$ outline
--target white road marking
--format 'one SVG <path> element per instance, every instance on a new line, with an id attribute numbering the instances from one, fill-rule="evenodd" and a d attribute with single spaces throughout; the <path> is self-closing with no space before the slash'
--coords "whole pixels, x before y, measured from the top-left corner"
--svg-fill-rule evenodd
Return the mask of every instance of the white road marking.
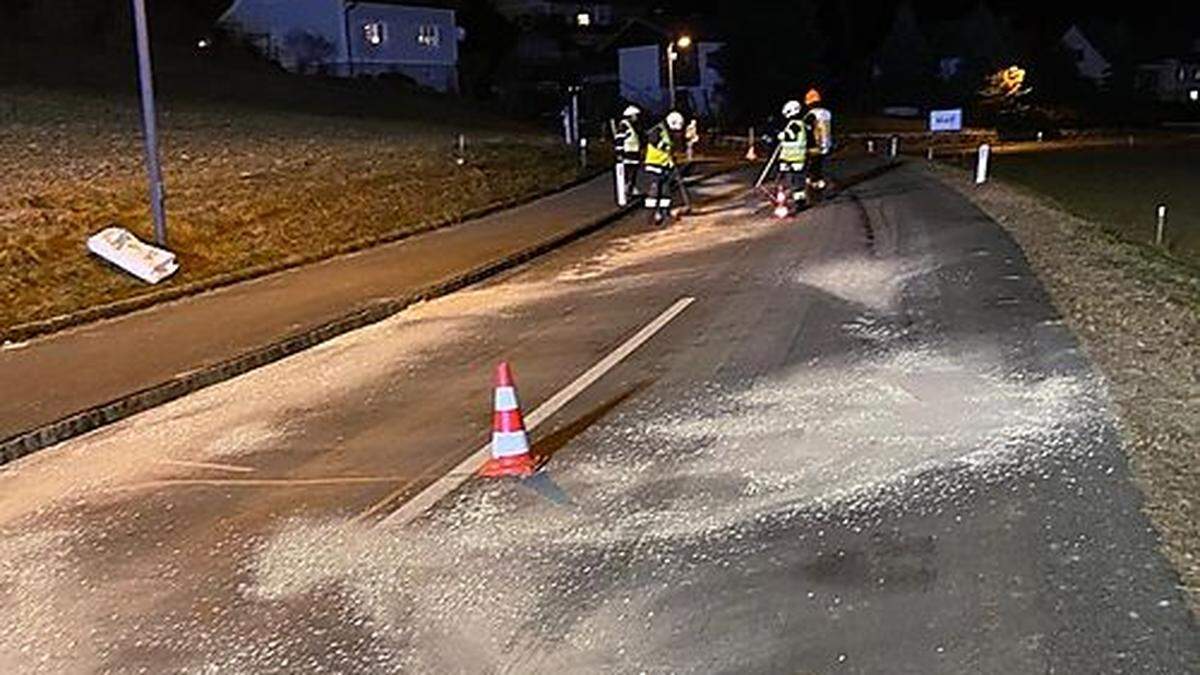
<path id="1" fill-rule="evenodd" d="M 695 297 L 682 297 L 625 342 L 544 402 L 526 418 L 526 429 L 531 431 L 567 404 L 653 337 L 695 301 Z M 406 502 L 379 523 L 395 526 L 407 524 L 415 519 L 478 472 L 490 456 L 490 443 L 483 446 L 438 480 Z M 369 518 L 383 509 L 407 490 L 409 486 L 402 486 L 357 517 L 359 521 Z"/>
<path id="2" fill-rule="evenodd" d="M 163 460 L 159 463 L 189 468 L 203 469 L 221 471 L 236 473 L 250 473 L 255 471 L 253 467 L 248 467 L 231 465 L 214 463 L 177 460 Z"/>

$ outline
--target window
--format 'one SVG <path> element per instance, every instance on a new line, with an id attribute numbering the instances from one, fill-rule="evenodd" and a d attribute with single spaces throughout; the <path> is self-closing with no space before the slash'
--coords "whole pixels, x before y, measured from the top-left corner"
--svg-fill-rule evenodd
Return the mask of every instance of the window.
<path id="1" fill-rule="evenodd" d="M 576 16 L 576 22 L 577 26 L 584 27 L 590 26 L 592 22 L 591 19 L 591 15 L 587 12 L 579 12 Z"/>
<path id="2" fill-rule="evenodd" d="M 1196 102 L 1200 101 L 1200 90 L 1193 89 L 1189 91 L 1189 98 L 1192 102 Z"/>
<path id="3" fill-rule="evenodd" d="M 428 47 L 437 47 L 440 43 L 440 30 L 438 26 L 434 25 L 421 25 L 418 30 L 417 39 L 417 44 Z"/>
<path id="4" fill-rule="evenodd" d="M 363 28 L 364 38 L 367 44 L 374 46 L 380 46 L 386 41 L 386 27 L 384 23 L 380 22 L 371 22 L 364 24 Z"/>

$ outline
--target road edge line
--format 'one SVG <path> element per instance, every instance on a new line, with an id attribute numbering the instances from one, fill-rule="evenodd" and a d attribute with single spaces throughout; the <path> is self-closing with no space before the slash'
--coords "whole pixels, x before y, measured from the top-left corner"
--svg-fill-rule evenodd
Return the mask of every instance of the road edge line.
<path id="1" fill-rule="evenodd" d="M 537 407 L 526 419 L 527 429 L 531 431 L 553 415 L 647 342 L 696 301 L 695 297 L 684 295 L 636 333 Z M 378 525 L 402 526 L 413 521 L 476 474 L 490 456 L 490 443 L 484 445 L 426 488 L 405 502 L 396 510 L 379 521 Z M 407 488 L 401 488 L 384 497 L 355 518 L 355 522 L 361 522 L 380 512 L 404 493 Z"/>

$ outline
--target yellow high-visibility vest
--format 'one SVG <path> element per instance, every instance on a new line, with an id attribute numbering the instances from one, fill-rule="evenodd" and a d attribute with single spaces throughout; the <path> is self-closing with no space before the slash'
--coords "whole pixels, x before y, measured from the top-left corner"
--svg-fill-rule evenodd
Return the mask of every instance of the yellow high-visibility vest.
<path id="1" fill-rule="evenodd" d="M 637 155 L 640 151 L 640 141 L 635 128 L 631 121 L 627 119 L 623 119 L 619 124 L 616 138 L 619 142 L 619 149 L 625 153 Z"/>
<path id="2" fill-rule="evenodd" d="M 663 125 L 659 124 L 652 128 L 647 135 L 647 145 L 645 159 L 645 165 L 668 168 L 674 166 L 674 161 L 672 156 L 673 146 L 670 135 Z"/>
<path id="3" fill-rule="evenodd" d="M 798 119 L 793 119 L 787 123 L 784 129 L 779 135 L 781 145 L 779 161 L 792 164 L 803 164 L 806 159 L 807 140 L 805 127 L 803 121 Z"/>

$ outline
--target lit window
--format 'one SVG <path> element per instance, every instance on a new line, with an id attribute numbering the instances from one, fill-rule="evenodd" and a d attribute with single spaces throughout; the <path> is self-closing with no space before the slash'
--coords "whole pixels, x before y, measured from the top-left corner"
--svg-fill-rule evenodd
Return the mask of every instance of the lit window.
<path id="1" fill-rule="evenodd" d="M 364 24 L 363 29 L 365 41 L 372 46 L 378 46 L 384 43 L 386 39 L 386 28 L 384 23 L 380 22 L 373 22 Z"/>
<path id="2" fill-rule="evenodd" d="M 1193 89 L 1189 91 L 1189 99 L 1194 102 L 1200 101 L 1200 90 Z"/>
<path id="3" fill-rule="evenodd" d="M 438 26 L 434 25 L 423 25 L 418 28 L 417 43 L 423 46 L 432 47 L 437 47 L 440 43 L 440 30 Z"/>
<path id="4" fill-rule="evenodd" d="M 585 27 L 590 26 L 592 22 L 590 13 L 585 12 L 579 12 L 576 17 L 576 22 L 578 26 Z"/>

